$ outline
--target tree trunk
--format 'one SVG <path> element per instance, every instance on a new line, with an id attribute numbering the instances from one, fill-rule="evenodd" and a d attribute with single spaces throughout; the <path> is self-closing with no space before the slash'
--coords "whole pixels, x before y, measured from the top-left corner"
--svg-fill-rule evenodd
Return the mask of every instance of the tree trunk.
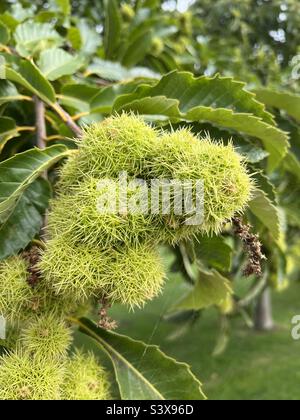
<path id="1" fill-rule="evenodd" d="M 272 308 L 271 293 L 269 288 L 267 287 L 258 299 L 255 310 L 254 319 L 255 329 L 258 331 L 270 331 L 274 329 L 274 323 L 272 313 Z"/>

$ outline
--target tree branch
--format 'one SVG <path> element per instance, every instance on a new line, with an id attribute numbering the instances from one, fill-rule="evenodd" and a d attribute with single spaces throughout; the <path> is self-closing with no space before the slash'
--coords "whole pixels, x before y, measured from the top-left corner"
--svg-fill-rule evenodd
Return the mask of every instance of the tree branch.
<path id="1" fill-rule="evenodd" d="M 45 119 L 45 107 L 44 102 L 39 99 L 39 98 L 35 96 L 34 98 L 35 108 L 36 124 L 37 140 L 37 144 L 38 148 L 43 149 L 45 149 L 46 145 L 46 136 L 47 138 Z"/>
<path id="2" fill-rule="evenodd" d="M 75 123 L 70 115 L 57 103 L 56 102 L 53 106 L 53 108 L 58 114 L 66 124 L 78 138 L 82 137 L 83 132 L 81 128 Z"/>

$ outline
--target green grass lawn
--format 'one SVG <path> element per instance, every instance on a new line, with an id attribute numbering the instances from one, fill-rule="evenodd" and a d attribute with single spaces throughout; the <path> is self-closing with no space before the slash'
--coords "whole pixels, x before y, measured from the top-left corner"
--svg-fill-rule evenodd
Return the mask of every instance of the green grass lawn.
<path id="1" fill-rule="evenodd" d="M 130 313 L 121 308 L 115 308 L 111 311 L 111 315 L 120 322 L 118 332 L 127 334 L 150 344 L 158 344 L 167 354 L 191 365 L 193 371 L 203 383 L 205 392 L 210 400 L 228 400 L 267 400 L 300 399 L 300 342 L 293 341 L 291 337 L 291 318 L 296 314 L 300 314 L 300 284 L 293 285 L 286 291 L 274 294 L 274 316 L 277 323 L 277 328 L 275 332 L 264 334 L 257 333 L 247 328 L 240 318 L 233 319 L 230 340 L 226 350 L 221 356 L 213 357 L 212 354 L 218 337 L 219 325 L 217 312 L 213 309 L 206 311 L 196 325 L 186 334 L 174 340 L 170 340 L 170 334 L 176 330 L 178 326 L 165 322 L 162 318 L 169 308 L 183 293 L 182 284 L 175 275 L 171 277 L 163 295 L 146 306 L 143 310 Z"/>

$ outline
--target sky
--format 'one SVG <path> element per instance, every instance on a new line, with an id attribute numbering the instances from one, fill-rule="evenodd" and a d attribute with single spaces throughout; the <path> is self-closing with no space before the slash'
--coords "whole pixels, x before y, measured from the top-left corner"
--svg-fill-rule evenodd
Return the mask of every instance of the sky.
<path id="1" fill-rule="evenodd" d="M 194 0 L 169 0 L 164 2 L 163 8 L 166 10 L 174 11 L 176 9 L 181 12 L 185 12 L 192 3 L 194 3 Z"/>

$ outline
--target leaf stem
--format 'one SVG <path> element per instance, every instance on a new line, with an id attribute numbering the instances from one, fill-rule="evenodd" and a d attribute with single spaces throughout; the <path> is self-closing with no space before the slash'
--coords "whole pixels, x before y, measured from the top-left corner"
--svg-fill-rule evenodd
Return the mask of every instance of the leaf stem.
<path id="1" fill-rule="evenodd" d="M 30 126 L 21 126 L 17 127 L 16 131 L 18 132 L 27 131 L 32 131 L 32 132 L 36 130 L 36 127 Z"/>

